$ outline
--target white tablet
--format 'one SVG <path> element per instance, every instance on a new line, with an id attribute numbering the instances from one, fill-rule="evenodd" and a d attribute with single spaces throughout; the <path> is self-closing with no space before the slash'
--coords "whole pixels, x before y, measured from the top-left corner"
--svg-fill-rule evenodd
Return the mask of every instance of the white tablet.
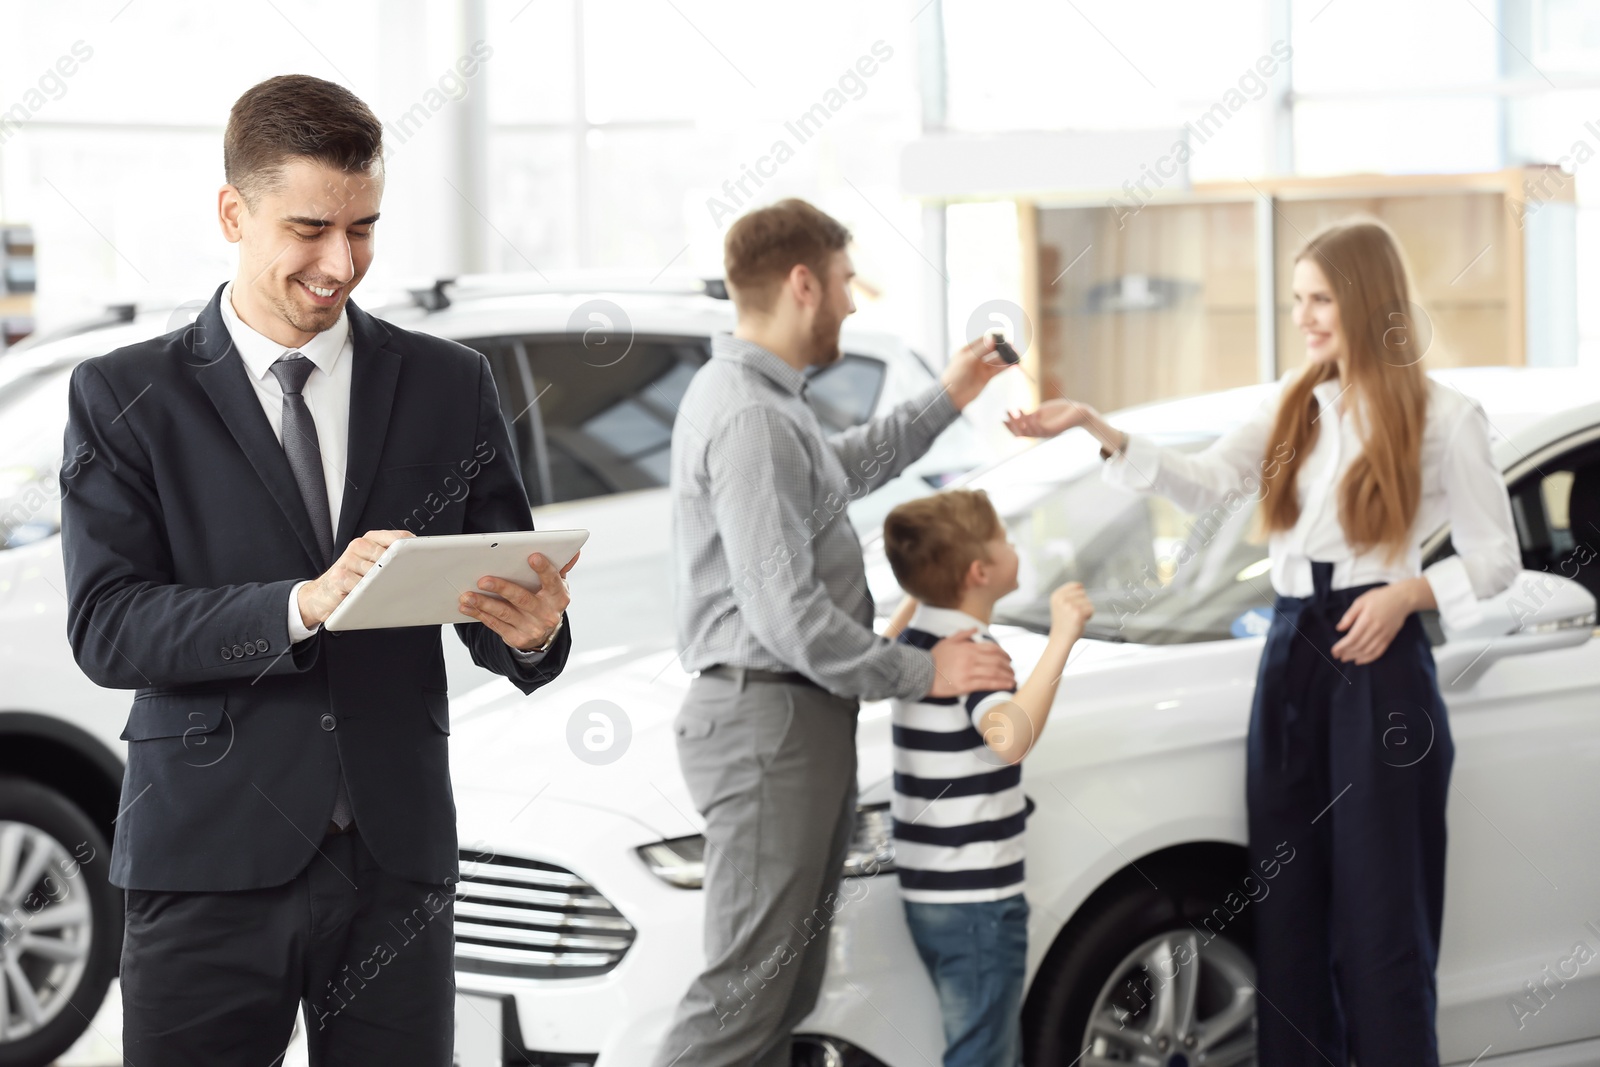
<path id="1" fill-rule="evenodd" d="M 392 543 L 324 623 L 326 629 L 336 631 L 416 626 L 477 621 L 459 611 L 459 596 L 466 591 L 495 596 L 477 586 L 484 576 L 500 577 L 536 592 L 541 584 L 537 574 L 527 563 L 528 555 L 540 551 L 559 569 L 571 561 L 590 534 L 582 529 L 426 536 L 403 538 Z"/>

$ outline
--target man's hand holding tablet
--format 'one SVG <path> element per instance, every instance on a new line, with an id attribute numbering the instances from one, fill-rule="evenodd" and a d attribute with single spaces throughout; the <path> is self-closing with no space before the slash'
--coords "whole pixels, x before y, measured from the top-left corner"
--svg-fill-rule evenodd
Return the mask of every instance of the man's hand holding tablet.
<path id="1" fill-rule="evenodd" d="M 308 629 L 313 629 L 325 622 L 394 541 L 416 536 L 407 530 L 371 530 L 349 544 L 343 553 L 324 574 L 300 587 L 297 596 L 302 622 Z"/>
<path id="2" fill-rule="evenodd" d="M 421 539 L 414 552 L 402 552 L 395 546 L 416 536 L 406 530 L 375 530 L 355 539 L 327 572 L 300 587 L 297 597 L 303 623 L 310 629 L 327 622 L 331 631 L 474 620 L 488 626 L 513 648 L 526 652 L 543 648 L 554 633 L 571 599 L 566 577 L 579 558 L 577 547 L 587 536 L 584 531 L 509 531 L 503 534 L 450 535 Z M 559 568 L 545 551 L 534 551 L 525 557 L 526 579 L 517 564 L 492 559 L 492 549 L 501 552 L 532 539 L 568 560 Z M 380 571 L 390 568 L 379 588 L 376 570 Z M 454 604 L 439 595 L 455 590 Z M 477 573 L 476 590 L 466 587 Z M 359 595 L 351 595 L 370 576 Z"/>
<path id="3" fill-rule="evenodd" d="M 468 592 L 460 596 L 462 613 L 480 621 L 502 637 L 507 644 L 522 651 L 538 649 L 547 644 L 570 601 L 566 575 L 578 561 L 581 551 L 558 571 L 543 553 L 535 552 L 528 557 L 528 564 L 540 577 L 540 589 L 534 593 L 517 583 L 487 575 L 479 580 L 478 587 L 496 595 L 484 596 Z"/>

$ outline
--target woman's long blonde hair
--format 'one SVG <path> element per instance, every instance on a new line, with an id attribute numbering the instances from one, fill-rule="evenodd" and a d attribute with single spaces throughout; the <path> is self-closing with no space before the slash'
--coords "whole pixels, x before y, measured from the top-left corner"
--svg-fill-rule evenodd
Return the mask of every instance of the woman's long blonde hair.
<path id="1" fill-rule="evenodd" d="M 1351 403 L 1363 445 L 1361 454 L 1351 462 L 1338 489 L 1339 518 L 1348 542 L 1357 553 L 1380 547 L 1392 561 L 1407 549 L 1421 494 L 1420 454 L 1427 407 L 1428 381 L 1420 365 L 1423 324 L 1415 321 L 1420 312 L 1412 303 L 1407 269 L 1397 241 L 1387 227 L 1377 220 L 1355 219 L 1331 225 L 1312 237 L 1295 257 L 1295 264 L 1310 257 L 1322 270 L 1334 294 L 1347 348 L 1343 361 L 1309 365 L 1287 385 L 1277 412 L 1263 467 L 1262 521 L 1267 532 L 1291 529 L 1300 517 L 1295 478 L 1321 427 L 1313 388 L 1344 373 L 1345 403 Z M 1290 458 L 1280 459 L 1286 443 Z"/>

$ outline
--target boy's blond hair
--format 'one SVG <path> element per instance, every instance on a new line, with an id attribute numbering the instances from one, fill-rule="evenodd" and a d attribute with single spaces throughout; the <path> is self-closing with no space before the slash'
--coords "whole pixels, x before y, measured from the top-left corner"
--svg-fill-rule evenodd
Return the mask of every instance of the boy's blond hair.
<path id="1" fill-rule="evenodd" d="M 886 556 L 901 587 L 920 602 L 936 607 L 953 608 L 959 604 L 965 577 L 973 560 L 990 560 L 985 543 L 1005 533 L 997 512 L 983 490 L 952 490 L 897 505 L 887 516 L 883 525 Z"/>

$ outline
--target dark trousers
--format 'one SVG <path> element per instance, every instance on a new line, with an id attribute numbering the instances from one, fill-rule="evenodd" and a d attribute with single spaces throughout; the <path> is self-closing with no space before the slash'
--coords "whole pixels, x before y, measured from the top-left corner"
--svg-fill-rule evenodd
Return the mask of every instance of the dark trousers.
<path id="1" fill-rule="evenodd" d="M 1314 562 L 1315 593 L 1307 599 L 1279 598 L 1261 663 L 1249 732 L 1247 784 L 1251 869 L 1277 879 L 1259 906 L 1255 937 L 1259 972 L 1258 1059 L 1262 1067 L 1347 1065 L 1352 1058 L 1363 1067 L 1436 1067 L 1435 976 L 1443 903 L 1446 844 L 1445 808 L 1454 750 L 1429 644 L 1417 615 L 1410 616 L 1381 658 L 1364 666 L 1333 660 L 1329 651 L 1343 635 L 1334 627 L 1365 588 L 1330 590 L 1331 564 Z"/>
<path id="2" fill-rule="evenodd" d="M 357 831 L 325 837 L 308 867 L 288 883 L 272 888 L 231 892 L 127 891 L 122 983 L 125 1061 L 135 1067 L 268 1067 L 279 1062 L 290 1039 L 296 1011 L 304 1007 L 311 1065 L 449 1067 L 452 1057 L 454 1013 L 453 899 L 450 887 L 409 882 L 379 869 Z"/>

